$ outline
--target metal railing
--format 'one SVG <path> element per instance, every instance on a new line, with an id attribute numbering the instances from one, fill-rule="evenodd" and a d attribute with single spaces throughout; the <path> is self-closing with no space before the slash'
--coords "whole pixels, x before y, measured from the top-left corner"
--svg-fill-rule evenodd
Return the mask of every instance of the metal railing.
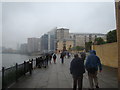
<path id="1" fill-rule="evenodd" d="M 45 56 L 44 55 L 36 58 L 34 58 L 32 59 L 27 61 L 23 61 L 25 62 L 21 64 L 16 63 L 16 65 L 8 68 L 2 67 L 2 90 L 6 89 L 6 88 L 10 86 L 8 85 L 12 85 L 11 84 L 18 81 L 18 79 L 25 75 L 27 74 L 25 73 L 29 73 L 31 76 L 33 68 L 37 67 L 42 64 L 40 63 L 42 63 L 43 67 L 46 63 L 46 59 L 44 58 Z M 43 58 L 40 58 L 41 57 Z"/>
<path id="2" fill-rule="evenodd" d="M 25 75 L 26 75 L 26 73 L 32 74 L 32 71 L 35 66 L 36 68 L 36 63 L 37 65 L 39 64 L 35 62 L 37 61 L 37 58 L 34 58 L 34 59 L 27 61 L 23 61 L 25 62 L 21 64 L 17 64 L 16 62 L 16 65 L 8 68 L 2 67 L 2 90 L 3 90 L 13 83 L 18 81 L 18 79 Z"/>

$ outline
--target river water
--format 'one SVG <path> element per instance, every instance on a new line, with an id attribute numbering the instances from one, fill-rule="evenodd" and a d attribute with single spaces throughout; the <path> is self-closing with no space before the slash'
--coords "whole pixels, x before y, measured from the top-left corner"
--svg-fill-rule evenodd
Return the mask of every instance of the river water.
<path id="1" fill-rule="evenodd" d="M 38 56 L 30 56 L 26 55 L 14 54 L 2 54 L 2 67 L 6 67 L 4 68 L 10 67 L 16 64 L 16 63 L 20 64 L 23 63 L 23 62 L 36 57 Z"/>
<path id="2" fill-rule="evenodd" d="M 19 64 L 23 63 L 23 62 L 28 60 L 31 59 L 38 57 L 39 56 L 30 56 L 26 55 L 14 54 L 1 54 L 0 52 L 0 90 L 2 86 L 1 87 L 2 83 L 2 75 L 1 71 L 2 67 L 8 68 L 9 67 L 14 66 L 17 62 Z"/>

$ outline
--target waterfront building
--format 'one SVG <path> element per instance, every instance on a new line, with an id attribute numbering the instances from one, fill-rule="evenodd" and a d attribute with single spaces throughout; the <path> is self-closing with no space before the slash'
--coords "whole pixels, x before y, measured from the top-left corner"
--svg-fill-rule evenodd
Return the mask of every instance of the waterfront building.
<path id="1" fill-rule="evenodd" d="M 48 35 L 48 52 L 53 51 L 55 51 L 56 44 L 55 43 L 56 39 L 55 41 L 55 36 L 56 28 L 53 29 L 47 33 Z"/>
<path id="2" fill-rule="evenodd" d="M 100 37 L 105 41 L 106 41 L 106 34 L 94 33 L 70 33 L 70 39 L 71 37 L 74 41 L 74 46 L 76 47 L 77 46 L 81 46 L 85 47 L 85 42 L 94 42 L 95 38 Z"/>
<path id="3" fill-rule="evenodd" d="M 37 52 L 39 51 L 38 47 L 39 47 L 40 38 L 28 38 L 27 42 L 28 46 L 27 49 L 28 47 L 28 53 L 32 53 Z"/>
<path id="4" fill-rule="evenodd" d="M 74 41 L 69 39 L 70 40 L 61 40 L 57 42 L 57 50 L 62 51 L 63 49 L 66 50 L 71 50 L 69 49 L 73 48 L 74 44 Z"/>
<path id="5" fill-rule="evenodd" d="M 27 43 L 23 43 L 25 44 L 21 44 L 20 48 L 20 52 L 21 54 L 25 54 L 28 53 L 27 47 L 28 47 Z"/>
<path id="6" fill-rule="evenodd" d="M 56 33 L 56 39 L 58 40 L 69 39 L 69 29 L 65 28 L 57 28 Z"/>
<path id="7" fill-rule="evenodd" d="M 41 43 L 40 41 L 41 48 L 41 52 L 45 52 L 44 53 L 48 52 L 48 34 L 45 34 L 41 36 Z"/>

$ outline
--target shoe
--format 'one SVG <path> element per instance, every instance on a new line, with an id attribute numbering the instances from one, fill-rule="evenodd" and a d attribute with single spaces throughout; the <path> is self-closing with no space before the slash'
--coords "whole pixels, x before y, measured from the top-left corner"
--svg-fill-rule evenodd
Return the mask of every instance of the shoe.
<path id="1" fill-rule="evenodd" d="M 96 87 L 97 88 L 99 88 L 98 84 Z"/>

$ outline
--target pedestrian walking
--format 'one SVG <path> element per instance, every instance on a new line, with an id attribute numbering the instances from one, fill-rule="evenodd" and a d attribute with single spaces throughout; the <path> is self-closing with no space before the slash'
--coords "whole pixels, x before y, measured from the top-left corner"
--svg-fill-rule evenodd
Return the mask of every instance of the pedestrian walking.
<path id="1" fill-rule="evenodd" d="M 47 67 L 47 63 L 46 54 L 44 54 L 42 55 L 43 65 L 42 65 L 45 69 Z"/>
<path id="2" fill-rule="evenodd" d="M 54 52 L 53 57 L 54 64 L 56 64 L 56 59 L 57 57 L 55 53 Z"/>
<path id="3" fill-rule="evenodd" d="M 70 67 L 70 73 L 72 74 L 73 78 L 73 90 L 76 90 L 77 88 L 78 85 L 78 90 L 82 90 L 83 76 L 84 72 L 85 74 L 85 69 L 83 61 L 82 62 L 81 57 L 80 59 L 77 53 L 76 55 L 75 53 L 74 58 L 71 62 Z"/>
<path id="4" fill-rule="evenodd" d="M 96 56 L 96 51 L 95 50 L 91 50 L 90 53 L 91 54 L 87 57 L 85 65 L 86 69 L 88 73 L 88 75 L 90 86 L 90 90 L 94 90 L 94 84 L 95 82 L 95 87 L 98 88 L 99 88 L 98 81 L 97 73 L 98 71 L 98 66 L 99 68 L 100 73 L 102 70 L 102 66 L 100 60 L 98 56 Z M 94 82 L 93 83 L 93 81 L 94 81 Z"/>
<path id="5" fill-rule="evenodd" d="M 65 53 L 63 51 L 60 56 L 61 60 L 62 65 L 64 62 Z"/>
<path id="6" fill-rule="evenodd" d="M 85 49 L 84 51 L 80 53 L 81 57 L 81 58 L 83 61 L 84 62 L 86 58 L 86 54 Z"/>
<path id="7" fill-rule="evenodd" d="M 46 62 L 46 66 L 48 66 L 49 56 L 48 52 L 47 54 L 46 52 L 46 59 L 45 57 Z"/>
<path id="8" fill-rule="evenodd" d="M 68 60 L 70 57 L 70 53 L 68 51 L 67 54 Z"/>
<path id="9" fill-rule="evenodd" d="M 49 59 L 51 65 L 52 55 L 54 54 L 49 54 Z"/>
<path id="10" fill-rule="evenodd" d="M 40 57 L 39 58 L 39 62 L 38 67 L 41 68 L 43 64 L 43 60 L 42 56 Z"/>

